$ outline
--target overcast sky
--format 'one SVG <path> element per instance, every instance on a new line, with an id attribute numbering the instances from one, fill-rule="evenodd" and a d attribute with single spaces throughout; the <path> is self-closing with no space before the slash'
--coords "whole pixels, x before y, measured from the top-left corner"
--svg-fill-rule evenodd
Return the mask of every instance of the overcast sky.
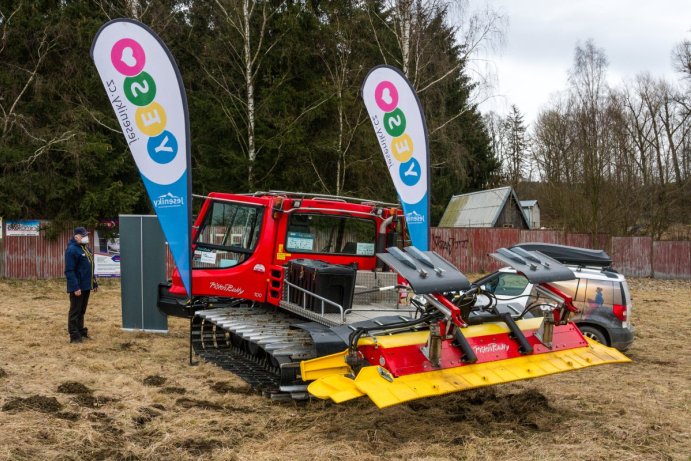
<path id="1" fill-rule="evenodd" d="M 691 39 L 691 0 L 469 0 L 472 8 L 481 8 L 488 5 L 508 17 L 506 43 L 502 50 L 487 52 L 483 57 L 493 63 L 497 80 L 491 94 L 497 95 L 479 107 L 484 112 L 492 109 L 504 115 L 511 104 L 516 104 L 529 123 L 535 119 L 541 107 L 547 103 L 551 94 L 567 87 L 567 71 L 572 65 L 575 46 L 592 38 L 596 46 L 604 49 L 609 61 L 609 83 L 616 86 L 625 79 L 631 79 L 640 72 L 648 71 L 654 76 L 676 81 L 680 78 L 672 69 L 671 52 L 674 45 L 684 39 Z"/>

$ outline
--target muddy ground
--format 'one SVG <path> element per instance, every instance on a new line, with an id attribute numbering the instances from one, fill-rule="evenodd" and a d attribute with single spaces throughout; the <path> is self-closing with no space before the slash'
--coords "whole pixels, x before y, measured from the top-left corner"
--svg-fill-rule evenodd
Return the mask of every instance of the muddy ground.
<path id="1" fill-rule="evenodd" d="M 689 460 L 691 453 L 691 283 L 632 279 L 637 337 L 629 353 L 633 364 L 599 366 L 580 371 L 418 401 L 380 411 L 363 398 L 340 406 L 321 401 L 277 403 L 250 392 L 241 380 L 209 364 L 188 367 L 188 322 L 171 318 L 168 335 L 125 332 L 120 329 L 120 287 L 117 281 L 106 282 L 92 298 L 86 320 L 94 339 L 81 345 L 70 345 L 65 331 L 68 302 L 62 281 L 17 282 L 1 281 L 2 311 L 0 318 L 0 460 L 180 460 L 195 459 L 244 460 L 377 460 L 381 459 L 462 460 Z"/>

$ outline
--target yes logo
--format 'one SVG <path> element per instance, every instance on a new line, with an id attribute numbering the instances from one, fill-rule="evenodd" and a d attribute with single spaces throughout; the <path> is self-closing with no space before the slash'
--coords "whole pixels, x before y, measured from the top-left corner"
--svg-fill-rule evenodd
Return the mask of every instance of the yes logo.
<path id="1" fill-rule="evenodd" d="M 391 81 L 385 80 L 379 83 L 374 90 L 375 102 L 379 109 L 385 113 L 383 117 L 383 124 L 386 131 L 392 138 L 390 147 L 392 155 L 397 161 L 401 163 L 399 167 L 399 175 L 402 182 L 407 186 L 413 186 L 419 182 L 421 178 L 421 167 L 419 162 L 414 157 L 414 144 L 412 139 L 409 135 L 405 133 L 407 124 L 405 113 L 398 107 L 399 97 L 398 89 Z"/>
<path id="2" fill-rule="evenodd" d="M 412 243 L 421 250 L 427 250 L 429 246 L 429 159 L 427 133 L 424 115 L 418 98 L 412 86 L 399 69 L 384 64 L 370 70 L 362 84 L 361 93 L 373 126 L 376 138 L 403 209 Z"/>
<path id="3" fill-rule="evenodd" d="M 125 98 L 137 108 L 134 117 L 135 124 L 141 133 L 149 138 L 146 142 L 146 149 L 150 158 L 154 163 L 147 162 L 147 166 L 141 168 L 144 175 L 156 180 L 154 170 L 156 165 L 166 165 L 173 161 L 178 153 L 178 142 L 174 134 L 167 130 L 167 116 L 165 108 L 156 100 L 157 90 L 156 82 L 150 73 L 143 70 L 147 61 L 147 56 L 142 45 L 132 38 L 124 38 L 117 41 L 112 47 L 110 55 L 111 62 L 115 70 L 125 77 L 123 83 L 123 90 Z"/>

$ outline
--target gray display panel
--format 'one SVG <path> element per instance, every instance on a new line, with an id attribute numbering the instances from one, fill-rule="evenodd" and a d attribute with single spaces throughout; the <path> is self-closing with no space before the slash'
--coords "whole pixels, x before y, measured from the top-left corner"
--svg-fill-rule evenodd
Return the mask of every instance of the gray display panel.
<path id="1" fill-rule="evenodd" d="M 159 332 L 168 332 L 167 316 L 160 311 L 157 306 L 158 284 L 166 282 L 166 242 L 156 216 L 140 215 L 120 215 L 119 220 L 120 233 L 122 328 L 126 330 L 133 330 Z"/>

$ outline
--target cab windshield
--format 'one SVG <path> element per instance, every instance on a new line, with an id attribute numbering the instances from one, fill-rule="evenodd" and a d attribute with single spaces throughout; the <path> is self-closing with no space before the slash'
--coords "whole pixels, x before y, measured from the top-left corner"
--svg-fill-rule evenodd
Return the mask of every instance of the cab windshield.
<path id="1" fill-rule="evenodd" d="M 264 211 L 263 207 L 245 204 L 224 202 L 213 202 L 208 209 L 195 241 L 195 248 L 193 260 L 193 268 L 201 268 L 208 269 L 233 267 L 245 261 L 255 250 L 259 237 Z"/>

